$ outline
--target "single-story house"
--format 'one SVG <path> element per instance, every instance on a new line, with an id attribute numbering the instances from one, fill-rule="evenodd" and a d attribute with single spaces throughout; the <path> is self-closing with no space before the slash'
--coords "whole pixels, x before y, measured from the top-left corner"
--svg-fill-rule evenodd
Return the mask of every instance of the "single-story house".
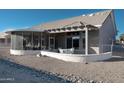
<path id="1" fill-rule="evenodd" d="M 82 15 L 70 18 L 59 20 L 51 22 L 45 23 L 39 25 L 24 29 L 19 29 L 6 32 L 11 34 L 11 46 L 10 53 L 14 55 L 36 54 L 41 50 L 55 52 L 57 53 L 62 52 L 58 50 L 60 49 L 62 49 L 64 50 L 73 48 L 73 54 L 81 54 L 85 55 L 92 54 L 98 54 L 102 53 L 109 52 L 111 51 L 111 47 L 112 43 L 115 39 L 115 37 L 117 33 L 115 21 L 114 16 L 114 10 L 107 10 L 99 12 L 90 14 Z"/>
<path id="2" fill-rule="evenodd" d="M 120 41 L 119 39 L 120 43 L 120 44 L 124 44 L 124 35 L 123 33 L 120 37 Z"/>
<path id="3" fill-rule="evenodd" d="M 4 46 L 10 47 L 11 40 L 10 35 L 4 32 L 0 32 L 0 47 L 6 47 Z"/>

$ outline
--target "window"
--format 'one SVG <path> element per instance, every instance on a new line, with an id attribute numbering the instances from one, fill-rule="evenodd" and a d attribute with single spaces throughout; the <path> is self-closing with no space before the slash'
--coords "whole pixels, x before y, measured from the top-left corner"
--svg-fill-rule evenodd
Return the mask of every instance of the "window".
<path id="1" fill-rule="evenodd" d="M 46 41 L 42 40 L 42 46 L 45 46 L 45 42 Z"/>
<path id="2" fill-rule="evenodd" d="M 79 49 L 79 38 L 75 38 L 74 40 L 73 38 L 73 48 L 78 49 Z"/>
<path id="3" fill-rule="evenodd" d="M 11 41 L 12 39 L 11 44 L 12 49 L 21 50 L 23 49 L 23 37 L 21 32 L 16 32 L 18 33 L 15 33 L 11 35 Z"/>
<path id="4" fill-rule="evenodd" d="M 2 39 L 1 37 L 0 42 L 1 43 L 5 43 L 5 39 Z"/>
<path id="5" fill-rule="evenodd" d="M 30 33 L 26 32 L 24 33 L 23 34 L 23 46 L 24 50 L 40 50 L 41 48 L 41 34 L 40 33 L 36 33 L 28 32 Z"/>
<path id="6" fill-rule="evenodd" d="M 72 48 L 72 38 L 70 37 L 71 38 L 67 38 L 67 48 Z"/>
<path id="7" fill-rule="evenodd" d="M 55 37 L 50 37 L 49 40 L 49 47 L 50 49 L 54 49 L 55 47 Z"/>
<path id="8" fill-rule="evenodd" d="M 54 43 L 54 39 L 52 37 L 50 40 L 50 45 L 53 45 Z"/>
<path id="9" fill-rule="evenodd" d="M 79 49 L 79 36 L 75 36 L 73 37 L 68 37 L 67 40 L 67 48 L 72 48 Z"/>

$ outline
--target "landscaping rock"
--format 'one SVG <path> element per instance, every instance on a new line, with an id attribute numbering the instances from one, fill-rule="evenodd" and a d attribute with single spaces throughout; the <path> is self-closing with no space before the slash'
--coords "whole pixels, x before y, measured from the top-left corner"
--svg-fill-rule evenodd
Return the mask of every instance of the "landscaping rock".
<path id="1" fill-rule="evenodd" d="M 39 57 L 43 56 L 40 54 L 35 55 L 38 57 Z"/>

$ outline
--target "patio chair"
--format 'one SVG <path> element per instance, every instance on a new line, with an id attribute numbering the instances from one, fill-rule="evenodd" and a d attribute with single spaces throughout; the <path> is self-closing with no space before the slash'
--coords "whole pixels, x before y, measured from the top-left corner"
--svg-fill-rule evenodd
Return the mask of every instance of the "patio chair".
<path id="1" fill-rule="evenodd" d="M 63 49 L 59 48 L 58 49 L 60 53 L 64 53 Z"/>

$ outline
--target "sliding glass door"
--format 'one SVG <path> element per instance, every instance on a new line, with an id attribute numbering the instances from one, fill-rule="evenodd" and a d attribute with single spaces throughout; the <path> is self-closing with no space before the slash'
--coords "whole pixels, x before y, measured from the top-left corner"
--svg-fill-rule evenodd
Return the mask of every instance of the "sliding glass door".
<path id="1" fill-rule="evenodd" d="M 72 41 L 73 45 L 72 44 L 73 48 L 78 49 L 79 49 L 79 36 L 74 36 L 76 37 L 72 37 Z"/>
<path id="2" fill-rule="evenodd" d="M 67 48 L 72 48 L 79 49 L 79 36 L 74 36 L 70 37 L 67 37 Z"/>

